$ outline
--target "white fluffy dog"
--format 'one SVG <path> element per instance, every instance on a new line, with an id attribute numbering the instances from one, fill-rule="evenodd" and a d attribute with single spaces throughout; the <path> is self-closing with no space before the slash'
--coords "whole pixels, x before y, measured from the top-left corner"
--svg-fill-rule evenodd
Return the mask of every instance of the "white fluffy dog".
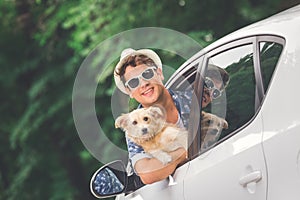
<path id="1" fill-rule="evenodd" d="M 172 161 L 172 157 L 168 153 L 182 147 L 187 150 L 187 140 L 188 132 L 184 129 L 178 127 L 173 124 L 165 123 L 165 116 L 163 111 L 160 107 L 152 106 L 153 107 L 137 109 L 127 114 L 123 114 L 116 119 L 115 124 L 116 128 L 120 128 L 124 130 L 128 137 L 133 141 L 139 145 L 142 146 L 145 151 L 162 162 L 164 165 Z"/>

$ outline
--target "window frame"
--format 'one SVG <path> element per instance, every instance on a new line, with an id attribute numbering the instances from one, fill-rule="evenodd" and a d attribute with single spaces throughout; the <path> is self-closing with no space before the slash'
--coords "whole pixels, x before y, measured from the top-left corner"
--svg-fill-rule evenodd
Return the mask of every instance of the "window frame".
<path id="1" fill-rule="evenodd" d="M 192 101 L 190 117 L 192 120 L 198 114 L 192 111 L 198 110 L 202 112 L 202 107 L 199 109 L 193 109 L 193 106 L 197 105 L 201 105 L 202 94 L 203 90 L 203 82 L 202 78 L 208 64 L 210 58 L 217 55 L 221 53 L 244 45 L 251 44 L 253 49 L 253 61 L 255 77 L 256 87 L 255 113 L 254 114 L 249 121 L 220 140 L 214 145 L 208 148 L 204 151 L 200 151 L 201 147 L 200 148 L 201 129 L 200 125 L 194 121 L 189 123 L 188 132 L 189 130 L 189 145 L 188 153 L 189 161 L 197 157 L 201 154 L 215 147 L 226 140 L 239 132 L 250 124 L 256 117 L 263 103 L 264 98 L 268 91 L 265 92 L 263 82 L 260 63 L 260 55 L 259 42 L 272 42 L 280 44 L 284 47 L 283 48 L 276 65 L 271 79 L 270 84 L 272 83 L 273 76 L 275 73 L 285 47 L 285 41 L 282 37 L 274 35 L 255 35 L 243 38 L 242 38 L 220 45 L 217 47 L 200 55 L 201 59 L 199 58 L 194 61 L 202 60 L 198 63 L 198 68 L 196 72 L 196 77 L 194 83 L 194 87 L 197 100 L 194 99 Z M 197 103 L 193 103 L 195 100 Z"/>
<path id="2" fill-rule="evenodd" d="M 263 88 L 261 88 L 264 94 L 264 98 L 269 90 L 263 90 L 266 88 L 264 88 L 262 75 L 261 68 L 260 52 L 259 45 L 260 42 L 271 42 L 275 43 L 280 44 L 283 46 L 281 53 L 279 57 L 273 73 L 274 74 L 275 74 L 277 70 L 277 66 L 280 60 L 281 60 L 282 54 L 284 52 L 286 44 L 286 42 L 284 38 L 279 36 L 271 35 L 261 35 L 256 37 L 257 39 L 256 43 L 257 49 L 258 63 L 257 63 L 259 67 L 261 83 L 262 84 L 261 87 Z M 267 87 L 272 83 L 273 75 L 272 76 L 268 86 Z M 267 92 L 264 92 L 265 91 Z M 262 100 L 263 102 L 263 99 Z"/>

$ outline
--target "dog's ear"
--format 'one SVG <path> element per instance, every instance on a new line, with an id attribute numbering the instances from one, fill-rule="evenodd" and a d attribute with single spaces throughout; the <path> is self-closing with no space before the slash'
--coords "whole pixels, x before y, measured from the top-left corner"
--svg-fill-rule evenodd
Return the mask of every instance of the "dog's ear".
<path id="1" fill-rule="evenodd" d="M 200 119 L 203 119 L 205 114 L 207 113 L 203 111 L 202 110 Z"/>
<path id="2" fill-rule="evenodd" d="M 125 129 L 126 125 L 127 127 L 128 121 L 128 115 L 126 114 L 122 114 L 122 115 L 118 117 L 115 121 L 115 126 L 116 128 L 120 128 Z"/>
<path id="3" fill-rule="evenodd" d="M 228 129 L 228 124 L 226 120 L 224 118 L 223 127 L 224 129 Z"/>
<path id="4" fill-rule="evenodd" d="M 165 114 L 164 109 L 160 106 L 154 105 L 156 106 L 153 106 L 149 107 L 150 112 L 152 116 L 156 119 L 165 119 Z"/>

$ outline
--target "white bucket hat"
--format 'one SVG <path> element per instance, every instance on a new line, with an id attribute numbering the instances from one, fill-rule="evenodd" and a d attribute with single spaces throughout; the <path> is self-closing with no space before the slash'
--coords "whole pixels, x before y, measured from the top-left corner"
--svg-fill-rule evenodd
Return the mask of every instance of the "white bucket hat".
<path id="1" fill-rule="evenodd" d="M 114 71 L 114 78 L 116 86 L 124 93 L 127 94 L 129 93 L 127 92 L 123 82 L 122 82 L 121 78 L 117 73 L 120 69 L 124 63 L 125 59 L 130 56 L 137 55 L 144 55 L 153 60 L 153 61 L 158 68 L 162 69 L 162 64 L 161 60 L 157 54 L 152 50 L 148 49 L 145 49 L 135 50 L 131 48 L 126 48 L 128 49 L 124 49 L 121 54 L 120 60 L 117 64 Z"/>

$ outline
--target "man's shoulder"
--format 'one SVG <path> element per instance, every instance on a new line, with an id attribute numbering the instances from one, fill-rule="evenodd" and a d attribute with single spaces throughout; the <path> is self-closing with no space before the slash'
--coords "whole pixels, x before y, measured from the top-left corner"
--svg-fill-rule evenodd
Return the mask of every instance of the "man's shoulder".
<path id="1" fill-rule="evenodd" d="M 175 102 L 178 102 L 179 106 L 185 110 L 190 106 L 192 100 L 193 92 L 192 90 L 183 90 L 185 91 L 179 90 L 169 90 L 172 97 Z"/>

